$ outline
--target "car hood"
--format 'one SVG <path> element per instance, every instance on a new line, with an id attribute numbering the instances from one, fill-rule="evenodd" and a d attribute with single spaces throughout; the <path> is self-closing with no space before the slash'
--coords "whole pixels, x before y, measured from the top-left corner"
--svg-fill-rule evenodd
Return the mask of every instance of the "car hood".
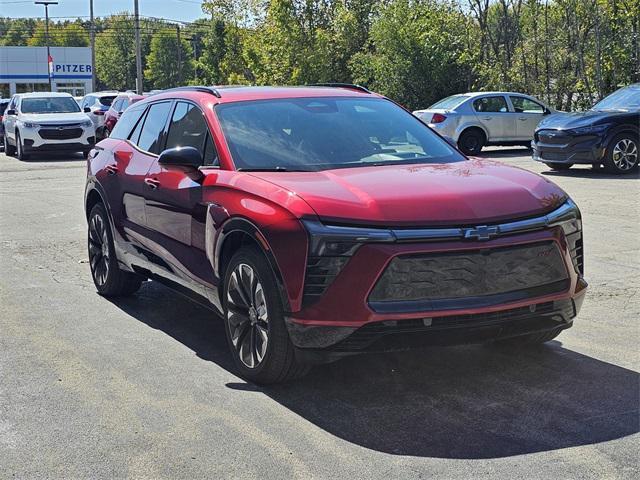
<path id="1" fill-rule="evenodd" d="M 568 197 L 561 189 L 545 178 L 526 170 L 491 161 L 473 160 L 444 164 L 379 166 L 329 170 L 318 172 L 252 172 L 253 175 L 287 190 L 305 200 L 322 220 L 347 224 L 399 226 L 454 225 L 473 224 L 545 214 L 560 205 Z"/>
<path id="2" fill-rule="evenodd" d="M 623 112 L 618 112 L 608 111 L 608 112 L 589 110 L 590 111 L 566 113 L 556 113 L 544 118 L 538 125 L 537 129 L 570 129 L 593 125 L 600 123 L 604 123 L 613 116 L 624 114 Z"/>
<path id="3" fill-rule="evenodd" d="M 20 120 L 24 122 L 36 123 L 41 125 L 54 124 L 73 124 L 85 121 L 90 120 L 86 114 L 82 112 L 76 112 L 72 113 L 60 113 L 38 114 L 20 114 Z"/>

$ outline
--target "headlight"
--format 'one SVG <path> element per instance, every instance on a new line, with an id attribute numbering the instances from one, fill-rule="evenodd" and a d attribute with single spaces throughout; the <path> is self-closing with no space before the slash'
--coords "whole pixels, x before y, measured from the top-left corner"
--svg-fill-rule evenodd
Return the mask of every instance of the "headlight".
<path id="1" fill-rule="evenodd" d="M 575 203 L 570 198 L 562 206 L 547 216 L 549 226 L 559 226 L 563 229 L 574 268 L 578 274 L 583 275 L 584 273 L 583 237 L 582 228 L 582 219 L 580 211 Z"/>
<path id="2" fill-rule="evenodd" d="M 596 125 L 581 127 L 569 130 L 569 133 L 576 135 L 594 134 L 601 133 L 607 130 L 611 126 L 608 124 L 602 124 L 600 125 Z"/>
<path id="3" fill-rule="evenodd" d="M 83 127 L 87 127 L 86 128 L 94 126 L 91 120 L 87 120 L 81 123 L 82 128 Z"/>
<path id="4" fill-rule="evenodd" d="M 23 127 L 29 129 L 38 128 L 39 126 L 38 124 L 29 122 L 23 122 Z"/>
<path id="5" fill-rule="evenodd" d="M 362 243 L 381 242 L 394 242 L 396 239 L 391 230 L 382 228 L 378 229 L 325 225 L 317 221 L 311 220 L 301 220 L 308 233 L 310 240 L 309 255 L 312 256 L 347 257 L 352 255 Z"/>

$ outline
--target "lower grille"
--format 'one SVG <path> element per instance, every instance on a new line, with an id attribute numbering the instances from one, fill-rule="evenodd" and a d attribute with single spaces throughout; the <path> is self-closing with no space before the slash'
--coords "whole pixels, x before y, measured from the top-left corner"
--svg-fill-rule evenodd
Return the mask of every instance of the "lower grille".
<path id="1" fill-rule="evenodd" d="M 459 343 L 461 338 L 471 342 L 489 340 L 501 337 L 554 328 L 560 326 L 567 326 L 576 314 L 572 300 L 563 300 L 492 312 L 397 321 L 376 322 L 361 327 L 348 337 L 331 348 L 331 350 L 340 352 L 369 351 L 403 348 L 433 344 Z"/>
<path id="2" fill-rule="evenodd" d="M 584 264 L 583 241 L 582 232 L 578 231 L 571 234 L 567 236 L 567 239 L 574 268 L 576 272 L 583 275 L 584 273 Z"/>
<path id="3" fill-rule="evenodd" d="M 66 128 L 63 127 L 59 128 L 42 128 L 39 130 L 39 134 L 43 139 L 52 140 L 64 140 L 73 139 L 81 137 L 83 132 L 82 128 Z"/>
<path id="4" fill-rule="evenodd" d="M 563 260 L 555 242 L 541 242 L 532 244 L 467 251 L 400 256 L 393 259 L 377 282 L 369 297 L 370 306 L 376 311 L 389 312 L 417 311 L 490 305 L 492 298 L 496 303 L 564 291 L 568 285 L 568 276 Z M 505 298 L 505 294 L 519 293 L 513 298 Z"/>

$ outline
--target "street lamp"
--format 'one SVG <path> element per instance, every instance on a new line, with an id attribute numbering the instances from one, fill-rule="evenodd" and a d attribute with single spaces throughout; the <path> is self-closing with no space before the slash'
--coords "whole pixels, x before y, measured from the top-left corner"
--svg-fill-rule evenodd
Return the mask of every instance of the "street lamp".
<path id="1" fill-rule="evenodd" d="M 44 1 L 35 1 L 34 3 L 37 5 L 44 5 L 45 9 L 45 33 L 47 52 L 48 80 L 49 78 L 49 91 L 52 91 L 52 81 L 53 67 L 52 58 L 50 54 L 49 26 L 48 5 L 56 5 L 59 3 L 56 1 L 52 1 L 46 0 Z"/>

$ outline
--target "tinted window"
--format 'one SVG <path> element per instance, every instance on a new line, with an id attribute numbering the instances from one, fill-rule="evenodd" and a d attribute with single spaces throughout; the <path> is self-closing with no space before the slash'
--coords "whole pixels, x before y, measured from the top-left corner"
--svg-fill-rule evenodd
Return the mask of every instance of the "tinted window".
<path id="1" fill-rule="evenodd" d="M 130 133 L 134 126 L 141 116 L 144 111 L 144 107 L 142 105 L 141 107 L 129 110 L 123 114 L 116 124 L 112 132 L 111 133 L 110 137 L 123 140 L 128 138 Z"/>
<path id="2" fill-rule="evenodd" d="M 204 116 L 201 110 L 194 105 L 183 102 L 178 102 L 173 115 L 167 138 L 166 149 L 171 148 L 189 146 L 197 148 L 204 157 L 204 150 L 206 137 L 208 130 Z"/>
<path id="3" fill-rule="evenodd" d="M 521 113 L 537 113 L 539 114 L 544 113 L 544 108 L 538 103 L 524 97 L 520 97 L 510 96 L 510 99 L 513 105 L 516 112 Z"/>
<path id="4" fill-rule="evenodd" d="M 492 97 L 483 97 L 478 99 L 473 102 L 474 109 L 478 112 L 507 112 L 508 110 L 507 104 L 505 98 L 502 96 L 494 96 Z"/>
<path id="5" fill-rule="evenodd" d="M 241 102 L 218 105 L 215 110 L 219 118 L 236 166 L 243 169 L 264 169 L 317 170 L 346 167 L 399 164 L 441 163 L 464 160 L 461 155 L 414 116 L 387 100 L 368 98 L 300 98 Z"/>
<path id="6" fill-rule="evenodd" d="M 129 102 L 128 98 L 123 98 L 121 101 L 121 103 L 118 108 L 117 111 L 122 112 L 129 106 Z"/>
<path id="7" fill-rule="evenodd" d="M 620 89 L 611 94 L 596 104 L 593 108 L 593 110 L 598 110 L 605 111 L 609 110 L 613 111 L 617 110 L 624 111 L 636 111 L 640 110 L 640 86 L 636 85 L 631 85 Z"/>
<path id="8" fill-rule="evenodd" d="M 0 116 L 2 116 L 7 108 L 8 104 L 8 102 L 0 102 Z"/>
<path id="9" fill-rule="evenodd" d="M 207 133 L 205 144 L 205 148 L 203 157 L 204 161 L 204 165 L 219 165 L 219 161 L 213 139 L 210 133 Z"/>
<path id="10" fill-rule="evenodd" d="M 116 112 L 120 111 L 120 107 L 122 103 L 122 99 L 119 99 L 114 102 L 113 101 L 112 107 Z"/>
<path id="11" fill-rule="evenodd" d="M 70 97 L 53 97 L 31 98 L 23 98 L 21 105 L 21 113 L 66 113 L 79 112 L 80 110 L 77 104 L 73 98 L 69 96 Z"/>
<path id="12" fill-rule="evenodd" d="M 171 102 L 163 102 L 151 105 L 146 116 L 137 144 L 140 149 L 153 153 L 159 153 L 160 144 L 171 106 Z"/>

